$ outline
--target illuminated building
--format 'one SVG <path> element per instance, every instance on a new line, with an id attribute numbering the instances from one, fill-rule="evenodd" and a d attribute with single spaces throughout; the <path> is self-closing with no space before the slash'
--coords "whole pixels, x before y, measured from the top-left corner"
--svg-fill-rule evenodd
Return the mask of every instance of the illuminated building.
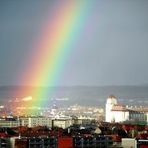
<path id="1" fill-rule="evenodd" d="M 112 122 L 113 118 L 111 114 L 112 114 L 111 109 L 112 111 L 113 106 L 117 104 L 117 100 L 115 96 L 112 95 L 107 98 L 106 109 L 106 122 Z"/>
<path id="2" fill-rule="evenodd" d="M 135 106 L 135 107 L 130 106 L 130 107 L 125 105 L 119 104 L 118 105 L 117 101 L 116 97 L 115 97 L 111 95 L 107 98 L 106 109 L 106 122 L 124 122 L 128 121 L 135 122 L 143 122 L 148 123 L 148 108 L 140 107 Z"/>

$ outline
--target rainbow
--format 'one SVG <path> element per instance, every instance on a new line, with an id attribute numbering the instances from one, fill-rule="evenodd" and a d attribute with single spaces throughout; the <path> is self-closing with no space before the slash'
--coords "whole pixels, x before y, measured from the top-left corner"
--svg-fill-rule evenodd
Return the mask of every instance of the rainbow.
<path id="1" fill-rule="evenodd" d="M 68 59 L 72 53 L 72 47 L 74 47 L 77 43 L 81 34 L 82 32 L 83 34 L 83 29 L 88 20 L 88 16 L 91 11 L 93 1 L 89 0 L 83 1 L 85 0 L 80 0 L 76 1 L 71 0 L 59 5 L 57 3 L 57 7 L 52 16 L 50 13 L 50 17 L 47 20 L 46 25 L 44 25 L 43 30 L 39 38 L 36 42 L 34 47 L 31 51 L 25 67 L 19 80 L 22 84 L 28 84 L 36 86 L 57 86 L 63 71 L 64 71 L 64 66 Z M 30 94 L 37 97 L 32 104 L 37 105 L 42 102 L 38 101 L 41 99 L 48 99 L 50 95 L 54 92 L 53 87 L 47 88 L 49 89 L 39 90 L 35 90 Z"/>

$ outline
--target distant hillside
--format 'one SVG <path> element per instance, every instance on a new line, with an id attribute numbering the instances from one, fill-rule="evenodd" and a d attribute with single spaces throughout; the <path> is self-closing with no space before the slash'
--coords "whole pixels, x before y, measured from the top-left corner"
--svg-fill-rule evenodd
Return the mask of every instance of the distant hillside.
<path id="1" fill-rule="evenodd" d="M 57 104 L 61 105 L 65 105 L 78 104 L 92 106 L 104 106 L 106 101 L 106 98 L 111 94 L 115 95 L 119 100 L 120 103 L 135 105 L 143 105 L 148 106 L 148 86 L 142 86 L 94 86 L 82 86 L 62 87 L 55 87 L 53 88 L 54 92 L 52 96 L 48 96 L 48 100 L 52 98 L 66 98 L 70 99 L 67 101 L 61 102 L 63 101 L 57 101 Z M 18 86 L 0 86 L 0 99 L 3 103 L 3 101 L 7 101 L 10 99 L 17 98 L 15 97 L 20 98 L 27 96 L 32 96 L 35 98 L 37 98 L 37 96 L 33 96 L 33 94 L 31 94 L 32 90 L 36 89 L 37 90 L 41 89 L 43 90 L 48 88 L 42 87 L 38 87 Z M 43 100 L 41 101 L 47 100 L 47 98 L 38 98 L 38 100 Z M 52 88 L 48 87 L 49 91 Z"/>

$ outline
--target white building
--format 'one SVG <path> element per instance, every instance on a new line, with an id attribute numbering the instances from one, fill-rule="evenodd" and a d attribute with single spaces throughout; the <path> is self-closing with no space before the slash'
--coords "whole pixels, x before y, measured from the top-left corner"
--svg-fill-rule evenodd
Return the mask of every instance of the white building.
<path id="1" fill-rule="evenodd" d="M 0 127 L 16 127 L 20 126 L 20 121 L 16 119 L 17 120 L 13 120 L 3 119 L 1 117 L 0 122 Z"/>
<path id="2" fill-rule="evenodd" d="M 22 126 L 34 127 L 39 126 L 43 126 L 52 127 L 52 119 L 51 118 L 43 117 L 22 117 L 24 118 L 20 118 Z"/>
<path id="3" fill-rule="evenodd" d="M 112 122 L 114 119 L 111 114 L 112 114 L 111 109 L 112 111 L 113 106 L 117 104 L 117 98 L 116 100 L 115 96 L 112 95 L 107 98 L 106 109 L 106 122 Z"/>
<path id="4" fill-rule="evenodd" d="M 55 127 L 59 127 L 64 129 L 69 127 L 73 124 L 72 117 L 66 116 L 55 116 L 52 120 L 54 128 Z"/>
<path id="5" fill-rule="evenodd" d="M 106 108 L 106 122 L 119 122 L 130 121 L 134 121 L 147 122 L 148 124 L 148 108 L 140 107 L 130 107 L 123 105 L 117 103 L 117 99 L 113 96 L 109 96 L 107 99 Z"/>
<path id="6" fill-rule="evenodd" d="M 54 126 L 57 127 L 66 128 L 72 125 L 73 123 L 72 118 L 68 116 L 58 116 L 44 117 L 40 117 L 36 116 L 38 117 L 20 117 L 21 125 L 24 126 L 32 127 L 41 126 L 45 126 L 50 127 L 50 128 Z"/>

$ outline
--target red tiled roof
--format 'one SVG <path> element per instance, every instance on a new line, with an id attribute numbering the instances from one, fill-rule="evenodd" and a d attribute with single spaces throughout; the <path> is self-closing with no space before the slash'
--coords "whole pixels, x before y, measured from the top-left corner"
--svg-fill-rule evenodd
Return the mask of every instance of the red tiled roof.
<path id="1" fill-rule="evenodd" d="M 116 104 L 113 106 L 125 107 L 127 106 L 123 104 Z"/>
<path id="2" fill-rule="evenodd" d="M 6 133 L 0 133 L 0 137 L 8 137 L 10 136 Z"/>
<path id="3" fill-rule="evenodd" d="M 114 96 L 112 95 L 108 97 L 107 100 L 116 100 L 118 99 Z"/>
<path id="4" fill-rule="evenodd" d="M 118 105 L 114 105 L 111 111 L 128 111 L 125 105 L 117 104 Z"/>

